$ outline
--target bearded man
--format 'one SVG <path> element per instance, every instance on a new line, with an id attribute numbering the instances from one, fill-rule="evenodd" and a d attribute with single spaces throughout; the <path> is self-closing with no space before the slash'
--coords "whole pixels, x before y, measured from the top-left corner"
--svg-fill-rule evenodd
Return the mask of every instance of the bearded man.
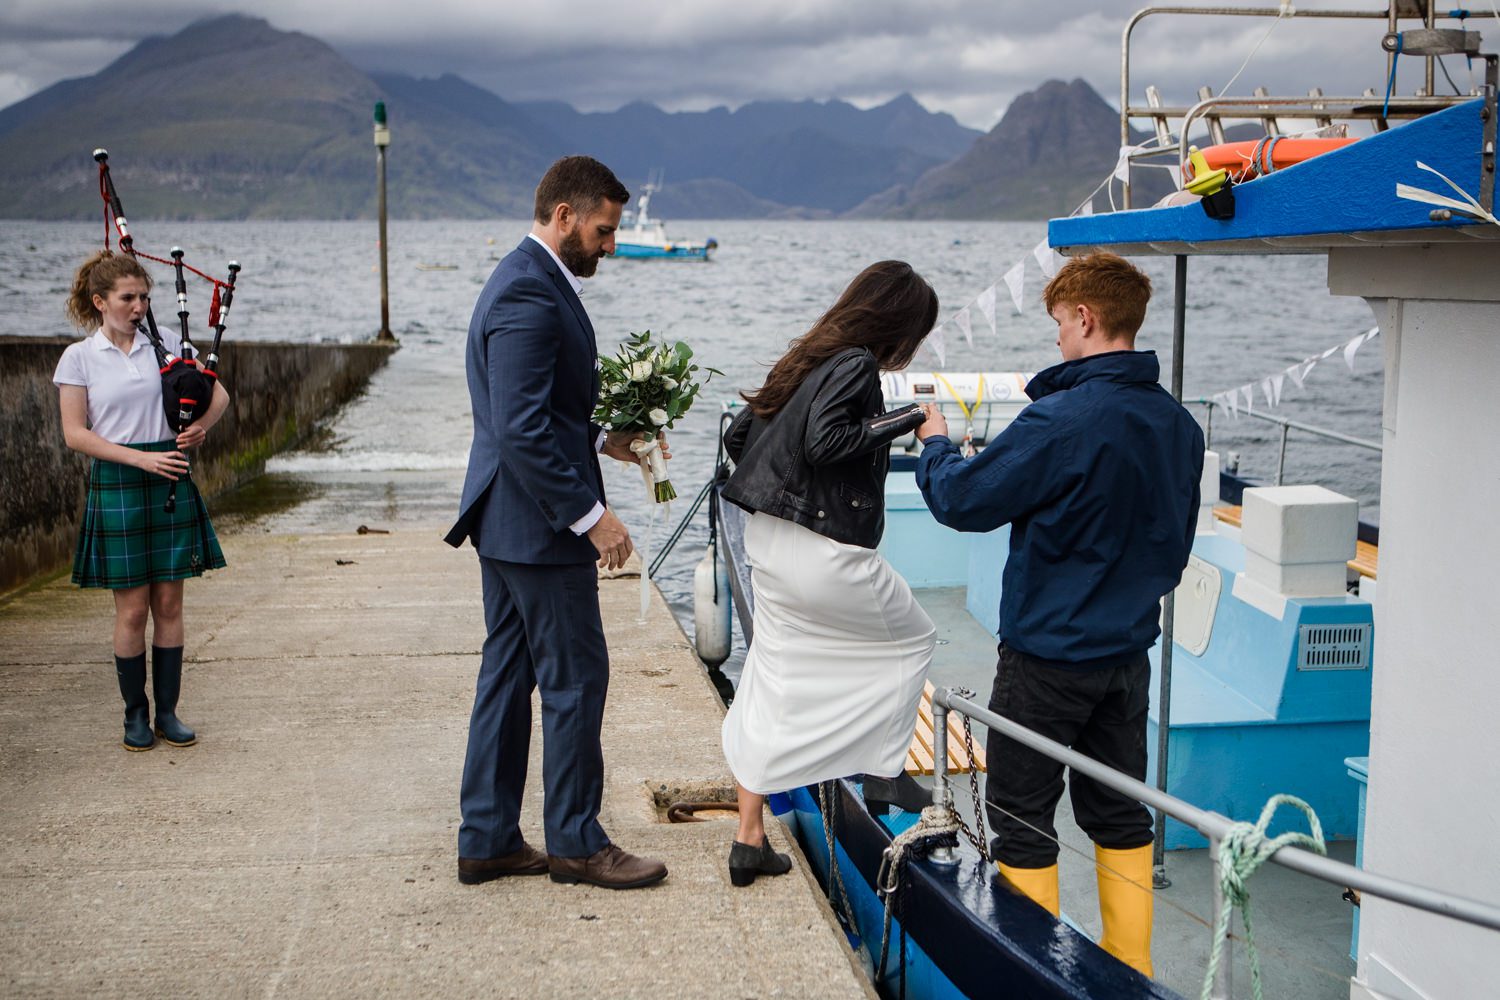
<path id="1" fill-rule="evenodd" d="M 468 335 L 466 359 L 474 432 L 458 520 L 444 540 L 457 547 L 470 538 L 479 554 L 487 631 L 472 714 L 460 799 L 458 880 L 469 885 L 508 876 L 549 874 L 553 881 L 623 889 L 652 885 L 668 874 L 664 863 L 631 855 L 610 842 L 598 821 L 603 789 L 601 728 L 608 678 L 608 656 L 600 613 L 595 566 L 620 567 L 633 549 L 628 530 L 606 506 L 597 453 L 634 464 L 630 433 L 606 433 L 590 420 L 599 394 L 595 334 L 577 293 L 613 244 L 629 193 L 607 166 L 587 156 L 570 156 L 553 163 L 537 187 L 532 231 L 496 268 L 477 300 Z M 531 694 L 539 688 L 542 708 L 545 853 L 525 843 L 519 825 L 531 733 Z"/>

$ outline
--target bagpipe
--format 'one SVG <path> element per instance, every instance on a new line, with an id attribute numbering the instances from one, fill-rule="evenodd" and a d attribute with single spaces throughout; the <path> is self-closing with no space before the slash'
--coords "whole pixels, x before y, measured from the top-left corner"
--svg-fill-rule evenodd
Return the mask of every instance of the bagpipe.
<path id="1" fill-rule="evenodd" d="M 137 327 L 151 343 L 160 369 L 163 394 L 163 408 L 168 424 L 175 433 L 180 433 L 209 410 L 218 376 L 219 351 L 228 320 L 240 265 L 233 261 L 228 264 L 228 280 L 222 281 L 184 263 L 185 252 L 179 247 L 172 247 L 169 260 L 151 256 L 135 247 L 124 211 L 109 170 L 107 149 L 94 150 L 94 158 L 99 165 L 100 194 L 105 206 L 105 250 L 110 249 L 110 224 L 117 233 L 120 251 L 132 257 L 171 266 L 174 270 L 182 355 L 175 355 L 167 349 L 148 300 L 143 323 Z M 214 332 L 212 346 L 200 364 L 191 339 L 185 274 L 188 270 L 214 286 L 208 323 Z M 176 493 L 175 480 L 163 508 L 168 514 L 175 510 Z"/>

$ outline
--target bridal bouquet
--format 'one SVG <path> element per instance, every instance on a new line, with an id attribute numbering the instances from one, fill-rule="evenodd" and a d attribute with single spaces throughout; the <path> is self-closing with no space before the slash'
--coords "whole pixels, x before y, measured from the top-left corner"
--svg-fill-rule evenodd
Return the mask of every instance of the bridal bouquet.
<path id="1" fill-rule="evenodd" d="M 594 416 L 596 423 L 615 431 L 644 432 L 644 440 L 633 442 L 631 448 L 638 456 L 649 493 L 657 503 L 669 502 L 677 495 L 667 475 L 665 459 L 661 455 L 658 435 L 688 411 L 702 386 L 693 376 L 701 370 L 709 373 L 704 382 L 721 371 L 692 364 L 693 352 L 683 341 L 670 346 L 653 340 L 649 330 L 631 335 L 614 358 L 600 358 L 600 397 Z"/>

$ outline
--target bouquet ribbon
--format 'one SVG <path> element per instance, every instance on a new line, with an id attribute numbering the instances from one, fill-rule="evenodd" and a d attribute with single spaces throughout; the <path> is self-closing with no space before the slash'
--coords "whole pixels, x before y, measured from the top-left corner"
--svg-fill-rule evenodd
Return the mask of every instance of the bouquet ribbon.
<path id="1" fill-rule="evenodd" d="M 662 454 L 660 436 L 649 433 L 645 440 L 639 439 L 630 442 L 630 450 L 636 455 L 648 495 L 656 504 L 675 498 L 675 492 L 671 487 L 667 471 L 666 460 Z"/>
<path id="2" fill-rule="evenodd" d="M 644 440 L 635 440 L 630 443 L 630 450 L 636 455 L 648 495 L 652 500 L 650 521 L 644 544 L 639 551 L 642 562 L 639 621 L 645 621 L 649 607 L 650 593 L 649 568 L 651 560 L 651 549 L 660 505 L 658 484 L 667 482 L 666 461 L 662 455 L 660 438 L 654 435 Z"/>

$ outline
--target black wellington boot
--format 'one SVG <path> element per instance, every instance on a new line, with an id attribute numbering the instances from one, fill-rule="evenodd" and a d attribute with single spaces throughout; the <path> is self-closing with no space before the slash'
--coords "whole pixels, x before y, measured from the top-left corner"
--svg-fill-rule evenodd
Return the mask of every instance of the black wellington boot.
<path id="1" fill-rule="evenodd" d="M 146 657 L 144 653 L 132 657 L 114 656 L 119 687 L 125 704 L 123 747 L 130 751 L 144 751 L 152 749 L 155 742 L 150 725 L 150 709 L 145 690 L 146 676 Z"/>
<path id="2" fill-rule="evenodd" d="M 181 689 L 183 647 L 159 647 L 152 645 L 152 672 L 153 692 L 156 704 L 155 733 L 171 746 L 192 746 L 196 741 L 196 733 L 178 719 L 175 712 Z"/>

